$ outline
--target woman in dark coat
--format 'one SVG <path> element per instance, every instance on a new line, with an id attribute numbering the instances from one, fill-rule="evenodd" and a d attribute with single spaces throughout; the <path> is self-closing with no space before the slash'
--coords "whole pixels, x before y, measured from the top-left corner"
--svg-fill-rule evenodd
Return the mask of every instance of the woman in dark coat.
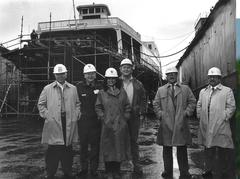
<path id="1" fill-rule="evenodd" d="M 100 147 L 100 160 L 102 159 L 105 164 L 105 169 L 109 179 L 116 178 L 120 178 L 120 166 L 122 161 L 130 160 L 131 156 L 130 149 L 130 141 L 129 132 L 128 128 L 127 121 L 130 116 L 130 106 L 128 98 L 126 93 L 123 88 L 120 87 L 120 83 L 118 78 L 117 71 L 113 68 L 108 68 L 105 73 L 104 89 L 99 92 L 96 103 L 95 108 L 98 117 L 102 122 L 102 127 Z"/>

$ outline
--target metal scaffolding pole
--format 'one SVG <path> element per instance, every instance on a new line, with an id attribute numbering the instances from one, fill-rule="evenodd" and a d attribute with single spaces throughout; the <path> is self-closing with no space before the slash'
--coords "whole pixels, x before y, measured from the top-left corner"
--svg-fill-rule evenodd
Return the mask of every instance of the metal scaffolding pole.
<path id="1" fill-rule="evenodd" d="M 51 12 L 50 14 L 50 18 L 49 33 L 49 41 L 48 46 L 49 44 L 48 49 L 49 47 L 48 51 L 48 55 L 47 70 L 47 80 L 50 80 L 50 65 L 51 51 Z"/>

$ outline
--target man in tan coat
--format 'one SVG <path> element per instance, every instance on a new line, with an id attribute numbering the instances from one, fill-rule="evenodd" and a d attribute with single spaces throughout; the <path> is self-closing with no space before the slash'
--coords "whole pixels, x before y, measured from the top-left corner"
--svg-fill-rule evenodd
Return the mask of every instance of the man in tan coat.
<path id="1" fill-rule="evenodd" d="M 39 112 L 41 117 L 45 119 L 42 135 L 42 143 L 48 145 L 45 158 L 47 175 L 45 178 L 49 179 L 53 179 L 58 167 L 59 162 L 60 160 L 64 174 L 64 178 L 68 179 L 72 179 L 72 164 L 73 160 L 72 145 L 73 142 L 78 142 L 78 138 L 77 121 L 80 115 L 80 104 L 78 96 L 76 87 L 66 81 L 67 74 L 67 70 L 65 66 L 61 64 L 57 64 L 54 68 L 54 74 L 56 79 L 57 80 L 46 86 L 45 86 L 39 97 L 38 106 Z"/>
<path id="2" fill-rule="evenodd" d="M 175 146 L 177 147 L 177 157 L 180 173 L 180 179 L 187 179 L 192 178 L 188 171 L 189 169 L 187 153 L 187 145 L 191 144 L 191 137 L 189 128 L 188 123 L 188 117 L 192 115 L 194 111 L 196 104 L 196 100 L 191 90 L 188 86 L 179 84 L 177 81 L 178 70 L 174 67 L 166 70 L 167 79 L 168 83 L 165 85 L 159 88 L 155 97 L 153 104 L 155 113 L 157 117 L 161 122 L 159 127 L 157 139 L 157 144 L 162 145 L 163 149 L 164 172 L 162 174 L 162 178 L 173 178 L 173 166 L 172 147 Z"/>
<path id="3" fill-rule="evenodd" d="M 209 85 L 205 88 L 200 91 L 199 98 L 197 105 L 197 117 L 200 118 L 199 134 L 198 137 L 199 144 L 205 146 L 206 161 L 206 171 L 203 175 L 203 177 L 209 177 L 213 176 L 214 179 L 231 179 L 236 177 L 231 174 L 231 167 L 234 166 L 233 153 L 234 143 L 233 145 L 232 135 L 230 127 L 230 120 L 234 113 L 236 108 L 234 96 L 232 90 L 228 87 L 221 85 L 221 72 L 219 68 L 214 67 L 208 70 L 208 77 Z"/>

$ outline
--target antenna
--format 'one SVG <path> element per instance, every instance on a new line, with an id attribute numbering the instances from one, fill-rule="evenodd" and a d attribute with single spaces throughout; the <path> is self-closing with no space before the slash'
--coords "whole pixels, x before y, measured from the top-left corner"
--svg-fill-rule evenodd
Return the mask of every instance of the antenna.
<path id="1" fill-rule="evenodd" d="M 75 6 L 74 0 L 73 1 L 73 10 L 74 14 L 75 26 L 76 30 L 77 28 L 77 23 L 76 19 Z"/>
<path id="2" fill-rule="evenodd" d="M 23 34 L 22 36 L 23 30 L 23 17 L 22 15 L 21 22 L 21 27 L 20 40 L 20 47 L 21 49 L 22 38 Z"/>

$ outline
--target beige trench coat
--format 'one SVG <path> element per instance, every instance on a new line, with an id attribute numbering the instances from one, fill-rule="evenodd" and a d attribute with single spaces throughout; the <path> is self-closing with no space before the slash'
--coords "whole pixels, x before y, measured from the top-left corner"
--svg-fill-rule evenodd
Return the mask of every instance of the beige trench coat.
<path id="1" fill-rule="evenodd" d="M 55 81 L 52 83 L 44 87 L 44 88 L 40 95 L 38 102 L 38 106 L 39 112 L 41 117 L 45 118 L 45 120 L 42 135 L 42 143 L 53 145 L 64 145 L 64 141 L 62 129 L 61 116 L 61 98 L 60 89 Z M 80 116 L 80 104 L 78 96 L 76 87 L 70 83 L 66 82 L 66 86 L 64 89 L 64 94 L 66 113 L 66 146 L 70 145 L 74 142 L 78 142 L 78 136 L 77 121 Z"/>
<path id="2" fill-rule="evenodd" d="M 225 148 L 233 148 L 233 143 L 229 120 L 233 115 L 236 109 L 234 96 L 232 90 L 229 88 L 220 84 L 219 84 L 212 94 L 210 107 L 209 118 L 208 117 L 208 103 L 209 101 L 211 88 L 209 86 L 201 90 L 199 95 L 199 99 L 197 105 L 197 117 L 200 118 L 200 124 L 199 128 L 198 141 L 200 145 L 203 145 L 209 148 L 210 147 L 217 146 Z"/>
<path id="3" fill-rule="evenodd" d="M 161 121 L 160 126 L 158 131 L 157 142 L 159 145 L 170 146 L 180 146 L 184 145 L 191 144 L 192 140 L 188 124 L 188 120 L 187 116 L 191 116 L 195 109 L 196 104 L 196 100 L 192 92 L 188 86 L 184 85 L 177 84 L 175 87 L 174 103 L 171 96 L 171 85 L 168 83 L 158 89 L 157 93 L 153 102 L 154 110 L 157 117 Z"/>

